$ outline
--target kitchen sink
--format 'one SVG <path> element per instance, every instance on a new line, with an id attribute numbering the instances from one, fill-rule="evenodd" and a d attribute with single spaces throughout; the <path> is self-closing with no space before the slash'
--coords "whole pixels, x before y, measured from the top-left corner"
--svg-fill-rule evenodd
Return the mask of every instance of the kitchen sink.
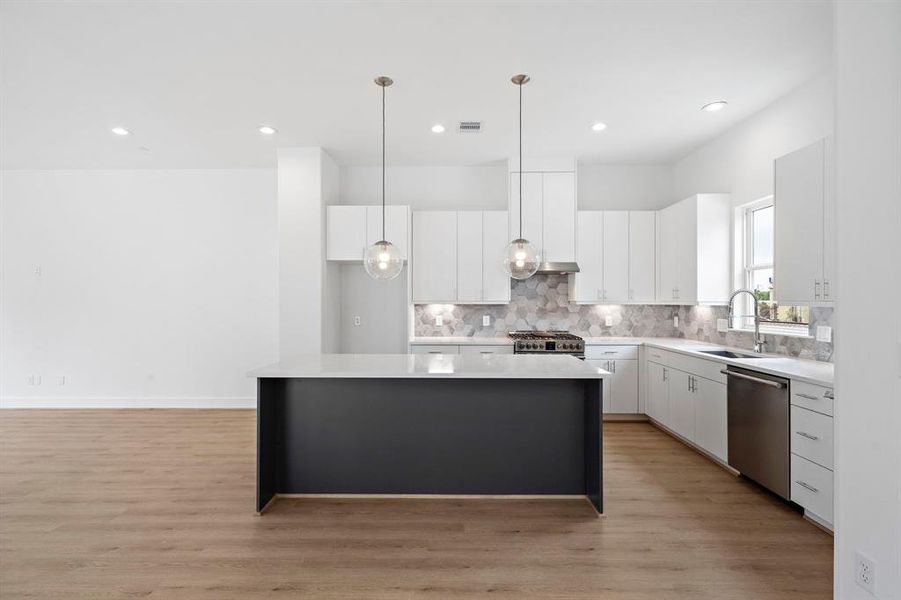
<path id="1" fill-rule="evenodd" d="M 701 353 L 709 354 L 726 358 L 737 359 L 746 359 L 765 358 L 762 355 L 738 353 L 727 350 L 700 350 Z"/>

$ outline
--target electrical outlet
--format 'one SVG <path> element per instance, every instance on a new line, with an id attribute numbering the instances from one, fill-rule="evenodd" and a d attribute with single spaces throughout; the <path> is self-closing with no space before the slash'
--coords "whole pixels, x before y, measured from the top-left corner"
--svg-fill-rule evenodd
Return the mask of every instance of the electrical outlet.
<path id="1" fill-rule="evenodd" d="M 679 326 L 679 319 L 678 315 L 674 315 L 673 318 L 673 327 L 678 328 Z"/>
<path id="2" fill-rule="evenodd" d="M 483 315 L 482 320 L 482 325 L 486 327 L 491 325 L 490 324 L 490 315 Z"/>
<path id="3" fill-rule="evenodd" d="M 720 318 L 721 319 L 717 319 L 717 331 L 720 332 L 724 333 L 728 331 L 728 319 L 724 319 Z"/>
<path id="4" fill-rule="evenodd" d="M 444 320 L 442 315 L 436 315 L 435 320 L 435 325 L 439 327 L 443 326 L 443 322 Z"/>
<path id="5" fill-rule="evenodd" d="M 861 587 L 871 594 L 875 595 L 875 563 L 860 552 L 855 552 L 855 582 Z"/>
<path id="6" fill-rule="evenodd" d="M 28 375 L 26 378 L 26 385 L 36 386 L 41 385 L 41 375 Z"/>
<path id="7" fill-rule="evenodd" d="M 832 326 L 816 326 L 816 340 L 822 342 L 832 342 Z"/>
<path id="8" fill-rule="evenodd" d="M 606 315 L 605 318 L 605 326 L 608 327 L 612 327 L 613 325 L 613 319 L 611 315 Z"/>
<path id="9" fill-rule="evenodd" d="M 354 316 L 353 318 L 353 322 L 354 326 L 360 326 L 361 324 L 361 317 L 359 316 Z"/>

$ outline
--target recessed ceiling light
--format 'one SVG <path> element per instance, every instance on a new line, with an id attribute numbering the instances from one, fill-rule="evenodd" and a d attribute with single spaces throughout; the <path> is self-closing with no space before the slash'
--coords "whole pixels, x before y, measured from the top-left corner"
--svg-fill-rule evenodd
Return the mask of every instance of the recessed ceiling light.
<path id="1" fill-rule="evenodd" d="M 599 132 L 604 130 L 608 127 L 605 123 L 599 122 L 597 122 L 592 125 L 591 129 L 596 132 Z"/>
<path id="2" fill-rule="evenodd" d="M 723 100 L 712 102 L 701 107 L 701 111 L 712 112 L 716 112 L 722 110 L 726 107 L 728 103 Z"/>
<path id="3" fill-rule="evenodd" d="M 132 134 L 129 130 L 122 127 L 114 127 L 110 130 L 115 134 L 120 136 L 124 136 Z"/>
<path id="4" fill-rule="evenodd" d="M 434 133 L 442 133 L 445 131 L 445 127 L 442 124 L 438 123 L 440 124 L 436 124 L 431 127 L 431 131 Z"/>
<path id="5" fill-rule="evenodd" d="M 277 129 L 271 126 L 265 125 L 263 125 L 258 128 L 259 132 L 265 135 L 272 135 L 276 133 L 277 133 Z"/>

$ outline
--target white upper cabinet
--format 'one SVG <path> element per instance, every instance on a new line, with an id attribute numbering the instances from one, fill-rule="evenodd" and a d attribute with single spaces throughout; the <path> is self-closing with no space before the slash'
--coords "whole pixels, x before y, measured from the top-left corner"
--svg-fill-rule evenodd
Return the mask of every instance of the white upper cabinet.
<path id="1" fill-rule="evenodd" d="M 629 248 L 628 252 L 629 272 L 629 301 L 635 303 L 643 303 L 652 302 L 656 299 L 655 294 L 656 283 L 655 279 L 656 263 L 656 219 L 654 211 L 629 211 Z"/>
<path id="2" fill-rule="evenodd" d="M 696 303 L 719 304 L 727 303 L 731 290 L 730 268 L 732 207 L 728 194 L 699 194 L 659 211 L 657 222 L 657 284 L 656 297 L 659 302 L 679 304 L 692 304 Z"/>
<path id="3" fill-rule="evenodd" d="M 504 266 L 504 256 L 507 244 L 511 241 L 508 237 L 508 211 L 483 211 L 482 216 L 482 303 L 509 303 L 511 298 L 511 279 Z"/>
<path id="4" fill-rule="evenodd" d="M 543 173 L 543 183 L 542 209 L 543 215 L 542 249 L 543 260 L 550 262 L 570 262 L 575 260 L 576 185 L 575 173 Z"/>
<path id="5" fill-rule="evenodd" d="M 382 206 L 355 206 L 333 205 L 327 207 L 327 260 L 336 261 L 362 261 L 365 248 L 382 239 Z M 397 247 L 403 259 L 408 258 L 408 228 L 409 206 L 391 205 L 386 207 L 385 232 L 388 240 Z"/>
<path id="6" fill-rule="evenodd" d="M 775 160 L 774 298 L 784 305 L 834 301 L 831 277 L 834 257 L 832 229 L 834 224 L 831 214 L 831 190 L 827 184 L 827 144 L 824 139 Z"/>
<path id="7" fill-rule="evenodd" d="M 362 261 L 364 250 L 366 246 L 366 206 L 327 206 L 327 260 L 344 261 Z"/>
<path id="8" fill-rule="evenodd" d="M 536 246 L 541 253 L 541 261 L 562 262 L 574 262 L 576 253 L 576 176 L 574 171 L 558 172 L 541 172 L 530 171 L 522 173 L 522 236 Z M 520 237 L 519 183 L 520 175 L 516 172 L 510 172 L 509 206 L 509 235 L 511 240 Z"/>
<path id="9" fill-rule="evenodd" d="M 629 302 L 629 213 L 625 211 L 604 211 L 603 216 L 602 254 L 603 258 L 603 301 L 621 304 Z"/>
<path id="10" fill-rule="evenodd" d="M 624 304 L 638 302 L 653 302 L 655 285 L 655 213 L 651 211 L 579 211 L 577 219 L 577 249 L 576 258 L 581 271 L 572 276 L 574 302 L 587 303 L 609 303 Z"/>
<path id="11" fill-rule="evenodd" d="M 459 211 L 457 215 L 457 241 L 456 245 L 457 259 L 457 295 L 456 300 L 464 302 L 477 302 L 482 299 L 483 287 L 483 258 L 482 213 L 478 211 Z"/>
<path id="12" fill-rule="evenodd" d="M 443 303 L 455 301 L 457 294 L 457 211 L 413 211 L 413 250 L 411 263 L 412 293 L 413 303 Z"/>
<path id="13" fill-rule="evenodd" d="M 385 239 L 393 244 L 398 250 L 403 259 L 408 258 L 407 245 L 408 219 L 409 211 L 407 206 L 390 205 L 385 207 L 385 235 L 383 239 L 382 220 L 382 206 L 366 206 L 366 246 L 369 246 L 380 240 Z"/>
<path id="14" fill-rule="evenodd" d="M 594 303 L 603 302 L 603 246 L 601 238 L 603 234 L 603 211 L 579 211 L 577 223 L 577 238 L 578 242 L 577 261 L 579 265 L 580 272 L 572 276 L 573 286 L 572 297 L 575 302 Z"/>
<path id="15" fill-rule="evenodd" d="M 511 288 L 510 279 L 503 266 L 503 255 L 507 242 L 508 219 L 506 211 L 413 211 L 413 252 L 411 261 L 413 303 L 454 303 L 505 304 L 510 301 Z"/>

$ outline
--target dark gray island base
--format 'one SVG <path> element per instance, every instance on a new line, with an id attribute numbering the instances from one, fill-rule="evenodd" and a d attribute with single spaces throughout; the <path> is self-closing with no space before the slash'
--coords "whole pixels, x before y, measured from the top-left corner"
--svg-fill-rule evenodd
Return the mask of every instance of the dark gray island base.
<path id="1" fill-rule="evenodd" d="M 369 373 L 372 364 L 363 355 L 323 355 L 316 358 L 317 370 L 279 365 L 253 373 L 258 377 L 257 431 L 257 512 L 262 512 L 277 495 L 403 495 L 586 496 L 599 514 L 602 510 L 602 373 L 571 357 L 457 356 L 443 358 L 401 355 L 407 371 L 398 375 L 392 364 L 379 375 Z M 534 360 L 560 359 L 565 367 L 558 376 L 535 372 L 533 378 L 527 377 Z M 579 376 L 566 377 L 573 368 Z"/>

